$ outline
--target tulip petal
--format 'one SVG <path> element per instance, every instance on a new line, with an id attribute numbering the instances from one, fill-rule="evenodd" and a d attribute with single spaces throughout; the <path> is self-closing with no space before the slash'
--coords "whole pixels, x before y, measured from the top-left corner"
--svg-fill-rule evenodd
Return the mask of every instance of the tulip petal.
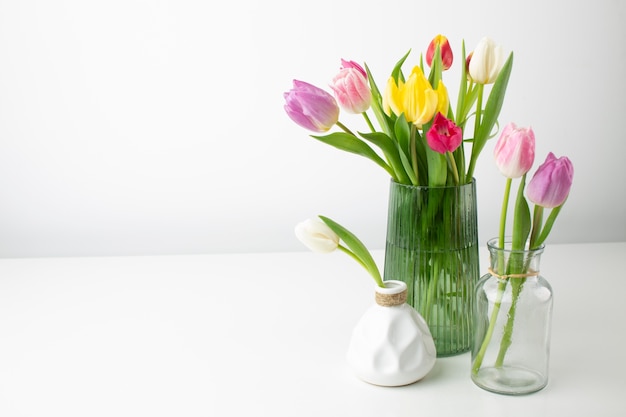
<path id="1" fill-rule="evenodd" d="M 547 208 L 554 208 L 563 204 L 566 200 L 569 194 L 573 181 L 574 170 L 571 161 L 566 157 L 557 158 L 551 151 L 547 156 L 545 161 L 536 171 L 527 188 L 527 194 L 529 199 L 537 205 Z"/>
<path id="2" fill-rule="evenodd" d="M 333 231 L 323 222 L 319 220 L 308 219 L 297 224 L 294 230 L 297 238 L 312 251 L 318 253 L 329 253 L 337 249 L 339 242 L 339 236 Z"/>

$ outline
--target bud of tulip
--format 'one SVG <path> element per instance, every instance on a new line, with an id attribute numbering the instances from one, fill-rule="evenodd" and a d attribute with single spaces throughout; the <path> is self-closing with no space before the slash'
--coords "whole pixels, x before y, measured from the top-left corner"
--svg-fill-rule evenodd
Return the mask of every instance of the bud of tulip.
<path id="1" fill-rule="evenodd" d="M 452 152 L 460 146 L 462 142 L 462 130 L 451 121 L 438 112 L 431 127 L 426 134 L 427 142 L 430 148 L 439 153 L 444 154 L 447 152 Z"/>
<path id="2" fill-rule="evenodd" d="M 447 38 L 440 34 L 433 38 L 428 47 L 426 54 L 426 60 L 428 65 L 432 67 L 432 60 L 436 50 L 437 46 L 439 46 L 443 66 L 443 70 L 447 70 L 451 67 L 453 60 L 453 53 Z"/>
<path id="3" fill-rule="evenodd" d="M 343 59 L 341 59 L 341 69 L 353 68 L 354 69 L 358 71 L 367 79 L 367 74 L 364 68 L 356 62 L 354 61 L 347 61 Z"/>
<path id="4" fill-rule="evenodd" d="M 383 109 L 388 115 L 391 111 L 398 116 L 403 113 L 407 121 L 413 123 L 418 127 L 430 121 L 436 112 L 438 104 L 438 95 L 431 85 L 419 66 L 415 66 L 407 80 L 403 82 L 399 78 L 397 84 L 393 77 L 389 78 L 383 99 Z"/>
<path id="5" fill-rule="evenodd" d="M 506 178 L 519 178 L 529 171 L 534 162 L 535 152 L 535 137 L 532 128 L 519 128 L 513 123 L 509 123 L 503 130 L 494 148 L 494 157 L 499 170 Z"/>
<path id="6" fill-rule="evenodd" d="M 566 157 L 556 158 L 554 154 L 550 152 L 545 161 L 537 170 L 527 187 L 527 194 L 529 199 L 536 205 L 547 208 L 553 208 L 562 205 L 568 197 L 573 180 L 573 176 L 574 170 L 571 161 Z"/>
<path id="7" fill-rule="evenodd" d="M 342 67 L 339 73 L 333 79 L 330 87 L 334 92 L 337 100 L 342 109 L 350 113 L 357 114 L 365 112 L 370 106 L 372 98 L 365 71 L 355 62 L 342 60 Z"/>
<path id="8" fill-rule="evenodd" d="M 290 118 L 296 123 L 302 127 L 315 132 L 326 132 L 337 123 L 339 115 L 339 108 L 336 101 L 332 95 L 325 91 L 317 87 L 302 81 L 294 80 L 292 90 L 283 94 L 286 102 L 284 108 Z"/>
<path id="9" fill-rule="evenodd" d="M 468 58 L 469 62 L 468 68 L 471 79 L 475 82 L 481 84 L 490 84 L 495 82 L 504 64 L 504 55 L 502 47 L 494 43 L 494 41 L 486 37 L 481 40 L 473 52 Z"/>
<path id="10" fill-rule="evenodd" d="M 340 240 L 337 234 L 333 231 L 323 222 L 319 219 L 309 219 L 297 224 L 295 228 L 295 233 L 298 239 L 313 252 L 322 253 L 330 253 L 337 249 Z"/>

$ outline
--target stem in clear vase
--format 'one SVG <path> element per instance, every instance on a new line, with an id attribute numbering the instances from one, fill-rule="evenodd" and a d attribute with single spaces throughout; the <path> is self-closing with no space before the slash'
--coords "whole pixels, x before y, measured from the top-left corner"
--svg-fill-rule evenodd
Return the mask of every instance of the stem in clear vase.
<path id="1" fill-rule="evenodd" d="M 512 301 L 511 306 L 507 315 L 508 318 L 504 330 L 503 336 L 500 345 L 500 349 L 495 364 L 496 367 L 502 367 L 506 353 L 511 344 L 513 330 L 518 300 L 524 284 L 525 278 L 514 278 L 511 283 Z"/>
<path id="2" fill-rule="evenodd" d="M 481 345 L 480 349 L 476 357 L 472 369 L 472 373 L 476 374 L 480 368 L 482 364 L 483 359 L 492 337 L 497 319 L 501 306 L 502 299 L 507 285 L 507 280 L 501 280 L 498 285 L 497 299 L 495 300 L 494 305 L 489 321 L 489 326 Z"/>

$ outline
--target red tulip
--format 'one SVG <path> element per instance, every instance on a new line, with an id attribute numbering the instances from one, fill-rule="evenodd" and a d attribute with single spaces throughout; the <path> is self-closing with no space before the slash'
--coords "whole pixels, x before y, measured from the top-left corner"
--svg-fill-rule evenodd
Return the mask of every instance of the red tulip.
<path id="1" fill-rule="evenodd" d="M 432 67 L 432 60 L 436 50 L 437 46 L 439 46 L 440 50 L 443 67 L 443 70 L 447 70 L 451 67 L 453 60 L 453 53 L 447 38 L 440 34 L 433 38 L 428 47 L 426 54 L 426 60 L 428 65 Z"/>
<path id="2" fill-rule="evenodd" d="M 444 154 L 447 152 L 452 152 L 460 146 L 462 142 L 462 130 L 453 122 L 438 112 L 435 117 L 431 127 L 426 134 L 427 142 L 430 148 L 439 153 Z"/>

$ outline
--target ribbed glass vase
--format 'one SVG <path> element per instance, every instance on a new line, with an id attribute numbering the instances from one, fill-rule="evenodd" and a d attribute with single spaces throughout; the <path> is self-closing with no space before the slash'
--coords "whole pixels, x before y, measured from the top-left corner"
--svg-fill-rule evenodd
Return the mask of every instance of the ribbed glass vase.
<path id="1" fill-rule="evenodd" d="M 407 303 L 415 308 L 427 322 L 435 343 L 438 356 L 450 356 L 469 351 L 472 340 L 472 326 L 474 286 L 479 277 L 476 185 L 474 179 L 470 183 L 458 186 L 433 187 L 404 185 L 391 180 L 390 188 L 384 273 L 385 279 L 401 280 L 407 284 L 408 292 Z"/>

